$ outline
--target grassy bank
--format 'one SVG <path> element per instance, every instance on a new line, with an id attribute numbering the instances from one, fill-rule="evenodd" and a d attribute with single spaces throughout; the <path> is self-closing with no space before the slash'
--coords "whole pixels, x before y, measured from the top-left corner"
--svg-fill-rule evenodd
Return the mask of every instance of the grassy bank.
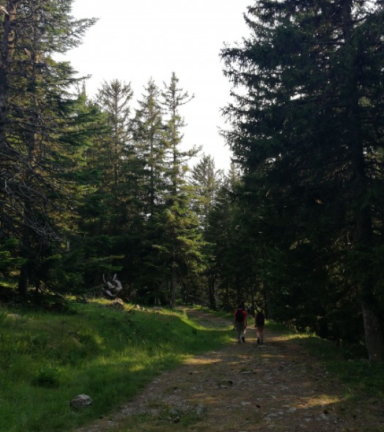
<path id="1" fill-rule="evenodd" d="M 384 364 L 373 363 L 368 361 L 366 349 L 363 345 L 358 345 L 344 344 L 338 347 L 334 342 L 322 339 L 312 334 L 295 332 L 295 331 L 284 326 L 273 322 L 269 322 L 267 328 L 287 335 L 289 339 L 293 340 L 298 343 L 309 353 L 323 362 L 328 372 L 334 374 L 342 382 L 347 385 L 348 393 L 346 397 L 353 399 L 355 398 L 361 400 L 362 394 L 365 398 L 382 399 L 384 392 Z"/>
<path id="2" fill-rule="evenodd" d="M 175 367 L 187 356 L 218 348 L 230 339 L 230 331 L 214 329 L 208 330 L 189 320 L 183 312 L 162 311 L 138 311 L 128 307 L 123 311 L 109 310 L 99 303 L 83 305 L 73 303 L 67 312 L 58 314 L 38 312 L 0 310 L 0 432 L 11 432 L 68 431 L 107 413 L 119 404 L 133 398 L 143 386 L 164 370 Z M 93 404 L 84 410 L 76 411 L 69 407 L 69 401 L 78 394 L 87 394 L 94 400 Z"/>

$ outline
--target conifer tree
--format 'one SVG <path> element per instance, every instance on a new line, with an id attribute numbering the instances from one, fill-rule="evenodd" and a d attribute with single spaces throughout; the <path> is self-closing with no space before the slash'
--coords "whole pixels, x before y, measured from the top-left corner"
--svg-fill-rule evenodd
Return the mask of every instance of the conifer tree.
<path id="1" fill-rule="evenodd" d="M 47 0 L 29 1 L 10 0 L 1 2 L 2 24 L 0 29 L 1 49 L 0 76 L 0 170 L 1 234 L 6 238 L 16 237 L 20 240 L 20 256 L 25 260 L 20 270 L 19 285 L 19 294 L 26 295 L 32 269 L 31 260 L 36 254 L 61 238 L 56 225 L 59 205 L 64 205 L 68 197 L 63 177 L 59 174 L 62 168 L 68 166 L 75 143 L 71 141 L 72 133 L 65 134 L 77 120 L 72 114 L 76 97 L 69 93 L 71 85 L 75 83 L 74 72 L 68 63 L 55 61 L 52 56 L 56 53 L 64 53 L 79 44 L 84 33 L 95 20 L 74 20 L 70 14 L 72 0 L 63 0 L 53 3 Z"/>
<path id="2" fill-rule="evenodd" d="M 382 288 L 375 282 L 382 279 L 382 271 L 376 264 L 378 251 L 382 249 L 382 210 L 384 203 L 380 191 L 382 187 L 382 164 L 379 156 L 383 140 L 382 82 L 383 78 L 382 22 L 383 6 L 378 2 L 344 0 L 337 2 L 322 1 L 262 0 L 248 9 L 247 22 L 253 34 L 240 46 L 223 50 L 222 55 L 226 63 L 226 74 L 235 85 L 245 86 L 247 93 L 236 97 L 236 102 L 226 109 L 233 120 L 233 128 L 226 136 L 239 162 L 243 163 L 246 181 L 256 181 L 266 189 L 266 195 L 254 194 L 255 199 L 262 199 L 261 204 L 269 205 L 271 215 L 285 225 L 285 234 L 276 242 L 302 260 L 302 282 L 310 272 L 308 267 L 326 269 L 328 280 L 338 281 L 337 295 L 342 308 L 348 310 L 348 302 L 352 297 L 355 307 L 349 321 L 364 320 L 364 336 L 370 359 L 384 362 L 384 342 Z M 317 311 L 325 317 L 330 326 L 334 325 L 326 310 L 336 305 L 319 303 Z M 307 261 L 308 254 L 298 253 L 308 247 L 317 263 Z M 335 285 L 322 288 L 329 295 Z M 327 302 L 330 296 L 326 294 L 319 302 Z M 363 312 L 358 314 L 358 304 Z M 308 305 L 303 302 L 304 311 Z"/>
<path id="3" fill-rule="evenodd" d="M 200 162 L 193 167 L 191 173 L 191 183 L 194 187 L 197 198 L 195 209 L 196 212 L 199 216 L 202 227 L 207 229 L 208 216 L 214 204 L 216 195 L 224 176 L 223 170 L 216 170 L 214 159 L 208 155 L 203 155 Z"/>
<path id="4" fill-rule="evenodd" d="M 126 84 L 117 80 L 112 80 L 110 83 L 104 82 L 97 95 L 95 101 L 102 111 L 106 113 L 107 117 L 107 121 L 110 127 L 111 135 L 106 143 L 106 136 L 100 146 L 100 150 L 103 149 L 108 152 L 105 158 L 104 177 L 110 177 L 110 180 L 105 179 L 104 184 L 109 183 L 112 197 L 118 202 L 122 179 L 123 170 L 122 165 L 129 160 L 132 153 L 132 146 L 130 134 L 130 105 L 133 94 L 130 84 Z"/>
<path id="5" fill-rule="evenodd" d="M 196 197 L 193 201 L 193 209 L 199 218 L 200 226 L 203 232 L 203 239 L 207 242 L 204 248 L 204 256 L 206 269 L 205 272 L 205 289 L 204 298 L 208 292 L 209 305 L 212 309 L 216 309 L 216 293 L 217 277 L 215 257 L 214 251 L 215 247 L 215 236 L 211 236 L 210 223 L 209 217 L 216 203 L 217 195 L 224 180 L 224 174 L 222 170 L 216 170 L 214 159 L 208 155 L 203 155 L 199 163 L 194 166 L 191 172 L 190 181 Z"/>
<path id="6" fill-rule="evenodd" d="M 162 110 L 160 103 L 160 91 L 154 81 L 150 79 L 146 87 L 142 99 L 138 101 L 139 107 L 136 112 L 132 125 L 132 129 L 133 139 L 138 165 L 137 167 L 141 185 L 141 198 L 144 205 L 144 210 L 146 214 L 152 215 L 155 211 L 155 207 L 163 202 L 164 179 L 165 165 L 165 149 L 163 137 L 164 130 Z"/>
<path id="7" fill-rule="evenodd" d="M 183 91 L 178 85 L 178 79 L 173 72 L 170 82 L 162 93 L 162 102 L 165 125 L 163 135 L 163 140 L 165 152 L 165 162 L 167 182 L 164 192 L 164 204 L 156 219 L 159 229 L 160 237 L 154 247 L 159 251 L 166 277 L 169 282 L 170 303 L 173 308 L 177 300 L 178 288 L 182 285 L 186 287 L 186 280 L 194 278 L 202 270 L 203 262 L 201 252 L 203 243 L 198 220 L 191 207 L 193 189 L 187 183 L 186 174 L 188 169 L 187 162 L 200 150 L 194 147 L 189 150 L 181 150 L 182 132 L 185 122 L 180 113 L 180 108 L 191 100 L 187 92 Z"/>

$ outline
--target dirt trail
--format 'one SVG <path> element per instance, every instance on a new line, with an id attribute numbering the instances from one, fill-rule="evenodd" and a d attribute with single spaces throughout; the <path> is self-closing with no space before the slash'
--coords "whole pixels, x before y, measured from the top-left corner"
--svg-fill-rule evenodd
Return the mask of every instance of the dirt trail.
<path id="1" fill-rule="evenodd" d="M 176 370 L 165 373 L 148 386 L 134 401 L 122 407 L 120 411 L 77 432 L 132 431 L 170 431 L 221 432 L 281 431 L 288 432 L 304 431 L 317 432 L 373 432 L 384 431 L 383 407 L 365 403 L 355 405 L 344 398 L 345 388 L 326 372 L 318 361 L 304 352 L 298 343 L 276 333 L 266 332 L 266 344 L 260 347 L 256 343 L 254 329 L 249 327 L 245 344 L 238 344 L 235 340 L 221 351 L 213 352 L 192 358 Z M 228 326 L 228 323 L 201 312 L 188 311 L 188 315 L 209 326 Z"/>

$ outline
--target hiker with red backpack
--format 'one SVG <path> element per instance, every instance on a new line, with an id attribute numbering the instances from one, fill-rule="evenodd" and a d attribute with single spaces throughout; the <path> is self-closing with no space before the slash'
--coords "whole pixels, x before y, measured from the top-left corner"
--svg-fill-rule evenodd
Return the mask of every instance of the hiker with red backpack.
<path id="1" fill-rule="evenodd" d="M 238 344 L 242 342 L 245 343 L 245 333 L 247 326 L 247 314 L 243 307 L 240 305 L 236 311 L 234 313 L 234 326 L 237 333 Z"/>

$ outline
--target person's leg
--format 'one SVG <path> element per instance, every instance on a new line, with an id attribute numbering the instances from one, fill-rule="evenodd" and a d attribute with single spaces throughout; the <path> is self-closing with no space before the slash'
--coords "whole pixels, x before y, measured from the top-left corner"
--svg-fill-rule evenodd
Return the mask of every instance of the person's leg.
<path id="1" fill-rule="evenodd" d="M 245 337 L 246 329 L 244 323 L 243 325 L 242 334 L 242 338 L 241 336 L 243 343 L 245 343 Z"/>
<path id="2" fill-rule="evenodd" d="M 264 327 L 260 327 L 260 333 L 259 331 L 260 337 L 260 343 L 262 343 L 263 345 L 264 341 Z"/>
<path id="3" fill-rule="evenodd" d="M 236 323 L 235 325 L 236 329 L 237 339 L 238 343 L 241 343 L 241 339 L 242 331 L 240 323 Z"/>
<path id="4" fill-rule="evenodd" d="M 260 344 L 261 342 L 261 330 L 259 326 L 257 328 L 257 344 Z"/>

